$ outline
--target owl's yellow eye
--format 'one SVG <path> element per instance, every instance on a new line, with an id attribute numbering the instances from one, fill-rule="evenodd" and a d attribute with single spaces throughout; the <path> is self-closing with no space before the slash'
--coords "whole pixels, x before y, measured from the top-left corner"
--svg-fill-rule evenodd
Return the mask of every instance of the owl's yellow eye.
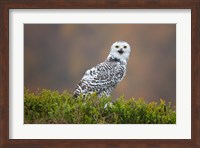
<path id="1" fill-rule="evenodd" d="M 119 48 L 119 46 L 117 45 L 114 47 Z"/>
<path id="2" fill-rule="evenodd" d="M 124 46 L 124 48 L 127 48 L 127 46 Z"/>

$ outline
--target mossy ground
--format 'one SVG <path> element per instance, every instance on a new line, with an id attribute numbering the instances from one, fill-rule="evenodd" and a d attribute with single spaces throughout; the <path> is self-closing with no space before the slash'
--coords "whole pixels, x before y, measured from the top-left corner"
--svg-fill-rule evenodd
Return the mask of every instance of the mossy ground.
<path id="1" fill-rule="evenodd" d="M 176 124 L 176 116 L 175 107 L 171 107 L 171 103 L 167 103 L 162 99 L 158 102 L 154 102 L 146 103 L 144 99 L 140 98 L 136 99 L 131 98 L 126 100 L 123 96 L 117 99 L 113 103 L 111 97 L 104 97 L 98 98 L 96 94 L 91 95 L 84 98 L 81 95 L 77 98 L 73 98 L 72 94 L 66 91 L 60 93 L 57 91 L 46 90 L 44 89 L 35 93 L 32 92 L 25 88 L 24 99 L 24 123 L 29 124 Z"/>

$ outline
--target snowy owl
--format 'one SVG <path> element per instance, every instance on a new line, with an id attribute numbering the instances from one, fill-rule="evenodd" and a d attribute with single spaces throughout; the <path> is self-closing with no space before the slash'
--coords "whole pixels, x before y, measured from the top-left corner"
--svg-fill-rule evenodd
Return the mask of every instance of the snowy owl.
<path id="1" fill-rule="evenodd" d="M 114 43 L 113 43 L 110 49 L 110 53 L 105 61 L 90 69 L 86 71 L 83 77 L 79 83 L 77 85 L 74 91 L 74 97 L 78 97 L 81 93 L 85 96 L 87 94 L 91 94 L 95 92 L 97 93 L 100 98 L 103 95 L 110 96 L 111 92 L 124 77 L 126 73 L 127 65 L 127 64 L 131 50 L 130 46 L 127 42 L 123 41 L 118 41 Z"/>

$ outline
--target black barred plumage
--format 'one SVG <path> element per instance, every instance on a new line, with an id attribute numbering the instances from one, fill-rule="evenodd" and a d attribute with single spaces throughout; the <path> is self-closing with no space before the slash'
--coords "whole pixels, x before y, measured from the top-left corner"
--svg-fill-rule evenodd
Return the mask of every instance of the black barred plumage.
<path id="1" fill-rule="evenodd" d="M 109 96 L 112 91 L 123 78 L 125 76 L 126 72 L 127 63 L 131 49 L 128 43 L 123 41 L 119 41 L 114 43 L 111 47 L 110 53 L 105 61 L 90 69 L 85 72 L 85 74 L 81 80 L 77 85 L 74 92 L 74 96 L 76 97 L 80 95 L 81 94 L 85 95 L 90 93 L 94 93 L 95 92 L 100 96 L 104 95 Z"/>

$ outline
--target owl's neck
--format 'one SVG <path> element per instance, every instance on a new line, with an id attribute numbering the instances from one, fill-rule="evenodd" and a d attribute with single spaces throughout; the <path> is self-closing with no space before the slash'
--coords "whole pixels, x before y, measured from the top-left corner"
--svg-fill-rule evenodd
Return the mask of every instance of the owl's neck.
<path id="1" fill-rule="evenodd" d="M 109 55 L 106 60 L 106 61 L 111 62 L 120 62 L 122 64 L 126 65 L 128 63 L 125 61 L 123 61 L 118 58 L 111 55 Z"/>

